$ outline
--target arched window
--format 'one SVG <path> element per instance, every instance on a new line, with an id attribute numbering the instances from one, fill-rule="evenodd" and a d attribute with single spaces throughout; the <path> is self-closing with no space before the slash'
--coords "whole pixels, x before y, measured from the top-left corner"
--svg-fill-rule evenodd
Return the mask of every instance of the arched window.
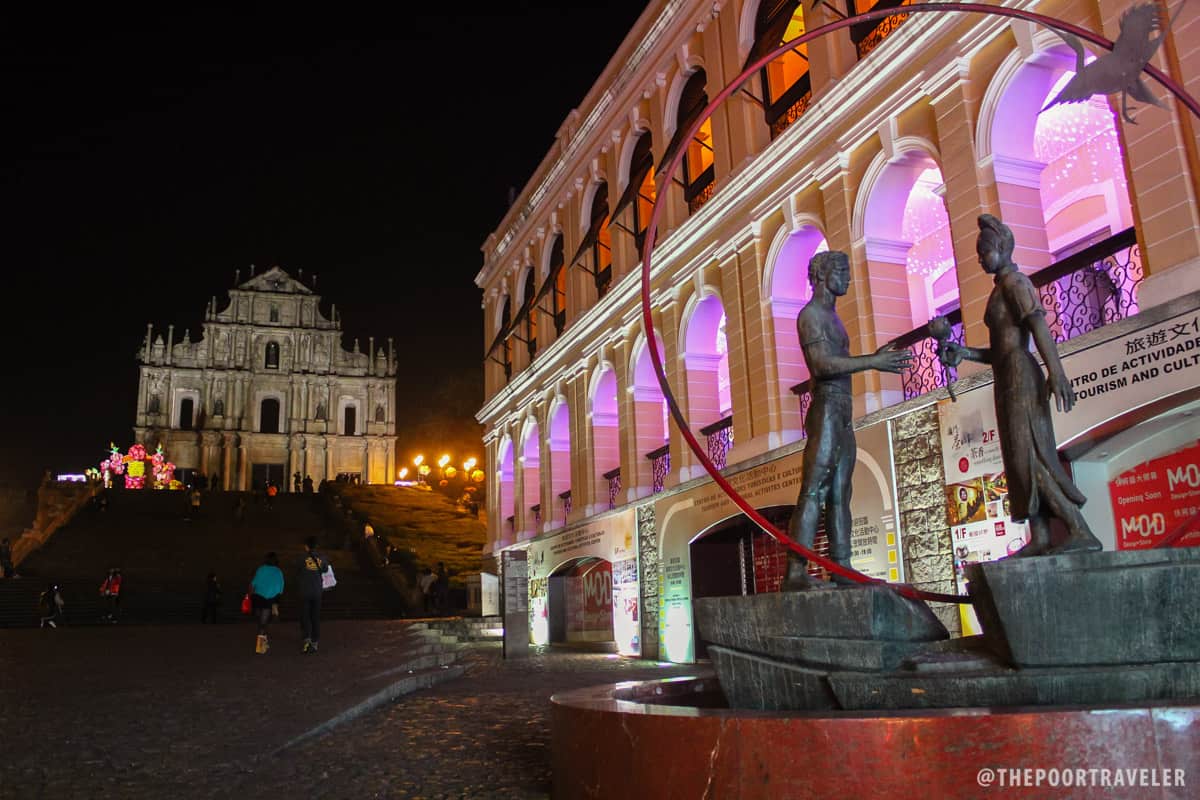
<path id="1" fill-rule="evenodd" d="M 952 316 L 959 306 L 958 278 L 941 171 L 931 155 L 922 150 L 907 150 L 890 158 L 867 191 L 862 220 L 875 320 L 876 343 L 880 346 L 925 324 L 929 319 L 941 315 Z M 883 406 L 915 397 L 944 384 L 946 376 L 954 373 L 921 366 L 936 362 L 932 340 L 922 339 L 914 347 L 914 365 L 897 379 L 887 375 L 880 376 Z M 876 164 L 886 158 L 880 154 Z"/>
<path id="2" fill-rule="evenodd" d="M 503 367 L 506 381 L 511 379 L 513 371 L 513 352 L 511 336 L 506 336 L 503 345 Z M 503 303 L 501 317 L 501 331 L 507 331 L 511 323 L 511 305 L 510 298 L 506 296 Z"/>
<path id="3" fill-rule="evenodd" d="M 786 443 L 803 437 L 800 400 L 792 392 L 792 387 L 800 385 L 810 377 L 800 345 L 796 323 L 799 313 L 811 297 L 812 291 L 808 278 L 809 264 L 814 254 L 829 250 L 822 232 L 815 227 L 806 225 L 794 231 L 780 233 L 786 237 L 776 253 L 770 268 L 770 277 L 767 288 L 771 303 L 778 395 L 780 403 L 780 421 L 779 432 Z"/>
<path id="4" fill-rule="evenodd" d="M 555 505 L 552 511 L 542 510 L 542 517 L 553 527 L 561 527 L 565 523 L 571 507 L 571 445 L 569 409 L 565 402 L 559 402 L 552 411 L 549 420 L 549 438 L 548 447 L 550 459 L 551 483 L 552 498 L 547 498 Z"/>
<path id="5" fill-rule="evenodd" d="M 498 509 L 500 518 L 499 527 L 499 543 L 503 546 L 515 542 L 514 471 L 514 445 L 512 440 L 506 437 L 501 444 L 496 473 L 499 484 Z"/>
<path id="6" fill-rule="evenodd" d="M 802 44 L 767 64 L 761 71 L 765 117 L 773 138 L 777 136 L 806 111 L 811 101 L 811 88 L 807 44 Z M 744 65 L 750 65 L 784 42 L 792 40 L 806 32 L 802 3 L 795 0 L 761 0 L 755 21 L 755 42 Z"/>
<path id="7" fill-rule="evenodd" d="M 692 138 L 685 143 L 682 139 L 709 103 L 706 91 L 706 72 L 702 68 L 690 76 L 681 93 L 676 119 L 676 129 L 672 142 L 659 166 L 660 172 L 681 146 L 687 147 L 682 166 L 685 199 L 690 213 L 694 213 L 702 207 L 712 195 L 715 185 L 715 176 L 712 125 L 711 119 L 706 119 Z"/>
<path id="8" fill-rule="evenodd" d="M 280 433 L 280 401 L 275 398 L 265 398 L 261 401 L 260 408 L 260 420 L 259 431 L 263 433 Z"/>
<path id="9" fill-rule="evenodd" d="M 179 420 L 179 428 L 183 430 L 190 430 L 193 428 L 194 416 L 194 402 L 192 397 L 185 397 L 180 401 Z"/>
<path id="10" fill-rule="evenodd" d="M 604 297 L 612 283 L 612 258 L 611 235 L 609 227 L 608 194 L 606 184 L 600 184 L 592 201 L 591 215 L 592 223 L 596 230 L 592 244 L 593 276 L 599 299 Z"/>
<path id="11" fill-rule="evenodd" d="M 278 306 L 272 305 L 270 308 L 270 317 L 269 315 L 270 322 L 276 323 L 280 321 L 280 315 Z"/>
<path id="12" fill-rule="evenodd" d="M 725 329 L 726 316 L 721 298 L 710 293 L 697 303 L 688 322 L 684 339 L 689 418 L 698 431 L 709 439 L 709 455 L 720 468 L 725 467 L 724 459 L 732 443 L 731 425 L 732 407 L 728 349 Z M 716 426 L 722 432 L 718 435 L 709 432 Z M 720 452 L 713 449 L 719 442 Z"/>
<path id="13" fill-rule="evenodd" d="M 540 530 L 542 518 L 542 509 L 540 497 L 540 443 L 539 426 L 532 422 L 525 431 L 522 448 L 523 490 L 523 512 L 525 516 L 524 530 L 535 536 Z"/>
<path id="14" fill-rule="evenodd" d="M 556 334 L 561 334 L 565 328 L 567 311 L 567 289 L 566 272 L 564 268 L 564 249 L 563 238 L 561 234 L 557 234 L 553 243 L 548 270 L 548 274 L 554 277 L 553 304 L 554 321 Z"/>
<path id="15" fill-rule="evenodd" d="M 535 357 L 538 348 L 537 337 L 537 319 L 534 301 L 536 290 L 534 285 L 535 279 L 535 273 L 533 268 L 529 267 L 526 271 L 524 279 L 523 300 L 523 307 L 526 311 L 526 344 L 529 357 L 531 361 Z"/>
<path id="16" fill-rule="evenodd" d="M 629 181 L 620 199 L 612 211 L 612 219 L 616 219 L 626 208 L 632 207 L 632 230 L 639 257 L 643 249 L 645 237 L 656 196 L 656 188 L 654 180 L 654 166 L 652 150 L 652 135 L 648 132 L 643 132 L 638 138 L 630 159 Z"/>
<path id="17" fill-rule="evenodd" d="M 280 351 L 278 343 L 274 342 L 270 342 L 266 344 L 265 357 L 265 368 L 270 369 L 279 369 L 279 355 Z"/>
<path id="18" fill-rule="evenodd" d="M 357 407 L 353 405 L 348 405 L 344 408 L 343 415 L 343 434 L 350 436 L 357 435 Z"/>
<path id="19" fill-rule="evenodd" d="M 595 483 L 594 493 L 596 506 L 603 509 L 615 507 L 620 485 L 620 451 L 619 416 L 617 401 L 617 383 L 615 371 L 610 367 L 605 366 L 596 384 L 592 401 L 592 449 Z"/>

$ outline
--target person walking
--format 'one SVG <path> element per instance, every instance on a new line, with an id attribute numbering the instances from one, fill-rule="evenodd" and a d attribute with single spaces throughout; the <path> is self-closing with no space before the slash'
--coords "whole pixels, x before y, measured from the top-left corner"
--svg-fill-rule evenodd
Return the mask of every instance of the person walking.
<path id="1" fill-rule="evenodd" d="M 269 648 L 267 628 L 273 614 L 277 614 L 277 606 L 284 588 L 284 577 L 279 565 L 277 554 L 273 551 L 266 554 L 264 561 L 257 569 L 250 583 L 251 607 L 258 624 L 255 653 L 266 654 Z"/>
<path id="2" fill-rule="evenodd" d="M 42 611 L 40 623 L 41 628 L 49 627 L 56 628 L 64 622 L 65 602 L 61 593 L 61 587 L 57 584 L 53 584 L 40 595 L 39 601 Z"/>
<path id="3" fill-rule="evenodd" d="M 298 494 L 301 492 L 302 486 L 302 479 L 300 474 L 298 471 L 293 474 L 293 491 Z"/>
<path id="4" fill-rule="evenodd" d="M 7 579 L 14 576 L 15 572 L 12 557 L 12 552 L 9 538 L 5 537 L 0 542 L 0 577 Z"/>
<path id="5" fill-rule="evenodd" d="M 306 475 L 303 480 L 302 485 L 304 494 L 313 494 L 314 490 L 314 484 L 311 475 Z"/>
<path id="6" fill-rule="evenodd" d="M 436 581 L 434 585 L 435 601 L 436 609 L 439 614 L 445 614 L 448 609 L 449 579 L 444 562 L 438 562 Z"/>
<path id="7" fill-rule="evenodd" d="M 324 588 L 323 576 L 329 564 L 316 550 L 317 538 L 310 535 L 305 542 L 305 552 L 299 564 L 298 579 L 301 595 L 301 627 L 303 638 L 302 653 L 317 654 L 319 645 L 321 601 Z"/>
<path id="8" fill-rule="evenodd" d="M 431 613 L 433 609 L 434 595 L 434 585 L 437 579 L 430 568 L 426 567 L 423 572 L 418 584 L 422 594 L 425 613 Z"/>
<path id="9" fill-rule="evenodd" d="M 121 590 L 123 582 L 120 569 L 115 567 L 110 569 L 105 579 L 100 586 L 100 595 L 105 598 L 106 608 L 106 613 L 101 617 L 101 621 L 108 622 L 114 624 L 118 621 L 120 605 Z"/>
<path id="10" fill-rule="evenodd" d="M 190 515 L 189 519 L 198 517 L 200 512 L 202 496 L 199 486 L 193 486 L 189 494 L 189 499 Z"/>
<path id="11" fill-rule="evenodd" d="M 218 620 L 218 612 L 222 591 L 216 572 L 211 570 L 206 579 L 201 620 L 202 624 L 210 622 L 215 624 Z"/>

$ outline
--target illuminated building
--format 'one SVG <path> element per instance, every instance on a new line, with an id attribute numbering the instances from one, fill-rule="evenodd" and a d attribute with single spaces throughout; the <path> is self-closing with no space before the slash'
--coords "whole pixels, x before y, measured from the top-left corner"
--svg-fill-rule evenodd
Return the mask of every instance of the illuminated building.
<path id="1" fill-rule="evenodd" d="M 352 350 L 343 350 L 341 324 L 335 305 L 327 318 L 312 288 L 276 266 L 229 289 L 228 304 L 219 310 L 216 297 L 209 302 L 200 340 L 192 342 L 187 331 L 178 342 L 170 325 L 165 342 L 149 325 L 140 355 L 135 439 L 152 448 L 161 441 L 184 481 L 196 472 L 207 477 L 219 475 L 222 489 L 248 490 L 269 480 L 289 490 L 294 472 L 318 482 L 343 476 L 373 483 L 391 483 L 395 474 L 395 354 L 389 338 L 386 351 L 371 338 L 364 353 L 356 339 Z"/>
<path id="2" fill-rule="evenodd" d="M 629 652 L 616 627 L 632 624 L 643 654 L 685 661 L 696 656 L 689 601 L 695 596 L 773 590 L 783 569 L 782 549 L 741 518 L 708 478 L 668 419 L 647 351 L 640 310 L 638 250 L 656 192 L 667 192 L 652 276 L 653 315 L 669 383 L 710 457 L 769 518 L 785 523 L 798 490 L 808 380 L 794 318 L 810 295 L 805 272 L 810 255 L 828 247 L 850 253 L 853 284 L 838 306 L 857 355 L 896 339 L 915 350 L 915 367 L 903 376 L 868 373 L 854 376 L 859 451 L 854 493 L 856 568 L 937 591 L 955 592 L 956 560 L 999 558 L 1020 529 L 1004 518 L 1003 475 L 965 475 L 988 453 L 952 436 L 959 423 L 987 438 L 991 372 L 964 365 L 956 377 L 960 402 L 949 405 L 932 344 L 917 329 L 944 313 L 967 343 L 985 345 L 983 308 L 992 284 L 975 259 L 976 217 L 985 211 L 1003 217 L 1018 237 L 1014 259 L 1033 279 L 1081 402 L 1055 423 L 1060 447 L 1091 500 L 1084 512 L 1107 547 L 1138 547 L 1200 511 L 1200 496 L 1132 517 L 1121 513 L 1120 487 L 1162 459 L 1193 463 L 1200 433 L 1195 420 L 1200 272 L 1196 119 L 1181 116 L 1176 106 L 1139 108 L 1136 127 L 1122 121 L 1104 97 L 1039 112 L 1075 69 L 1074 55 L 1057 34 L 1025 22 L 980 15 L 928 14 L 839 30 L 771 63 L 720 106 L 692 141 L 679 141 L 709 100 L 750 63 L 799 31 L 837 18 L 827 5 L 805 12 L 797 2 L 651 2 L 580 105 L 565 120 L 550 151 L 481 250 L 486 396 L 478 417 L 487 430 L 489 552 L 527 550 L 533 640 L 591 639 L 574 595 L 598 592 L 586 576 L 608 569 L 615 644 Z M 1015 3 L 1116 38 L 1124 1 Z M 1198 51 L 1186 43 L 1200 11 L 1187 8 L 1154 61 L 1200 93 Z M 668 186 L 653 180 L 680 147 L 685 161 Z M 970 520 L 952 518 L 958 490 L 969 497 Z M 636 597 L 636 625 L 617 608 Z M 961 626 L 951 608 L 940 612 L 953 630 Z"/>

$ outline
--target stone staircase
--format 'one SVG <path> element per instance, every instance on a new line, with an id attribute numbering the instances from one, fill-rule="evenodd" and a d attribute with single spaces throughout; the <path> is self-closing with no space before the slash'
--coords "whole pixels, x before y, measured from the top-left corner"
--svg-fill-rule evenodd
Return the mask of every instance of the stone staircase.
<path id="1" fill-rule="evenodd" d="M 421 624 L 446 636 L 456 637 L 460 643 L 469 644 L 503 641 L 503 619 L 497 615 L 487 617 L 453 617 L 424 619 L 413 624 Z"/>
<path id="2" fill-rule="evenodd" d="M 285 577 L 285 591 L 280 614 L 286 619 L 298 617 L 299 599 L 294 589 L 294 576 L 307 536 L 317 536 L 320 550 L 333 565 L 339 584 L 323 596 L 323 619 L 387 618 L 401 613 L 400 596 L 378 575 L 357 549 L 343 549 L 343 536 L 329 528 L 314 495 L 282 495 L 269 508 L 247 497 L 243 520 L 234 519 L 238 493 L 206 493 L 199 514 L 192 517 L 183 492 L 125 491 L 110 491 L 108 509 L 88 508 L 80 513 L 42 548 L 29 555 L 19 569 L 22 578 L 0 582 L 0 628 L 37 624 L 37 597 L 53 581 L 63 586 L 67 624 L 95 624 L 104 613 L 104 602 L 97 591 L 109 567 L 120 566 L 124 577 L 121 623 L 199 622 L 204 583 L 208 571 L 216 571 L 224 589 L 220 617 L 227 622 L 242 618 L 238 608 L 251 576 L 267 551 L 277 552 Z"/>

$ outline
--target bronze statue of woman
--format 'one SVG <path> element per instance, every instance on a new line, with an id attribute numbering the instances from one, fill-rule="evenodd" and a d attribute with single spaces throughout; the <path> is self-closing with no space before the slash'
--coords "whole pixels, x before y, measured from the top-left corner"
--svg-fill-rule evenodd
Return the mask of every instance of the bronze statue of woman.
<path id="1" fill-rule="evenodd" d="M 1013 262 L 1014 237 L 1011 229 L 995 217 L 984 213 L 978 219 L 977 255 L 984 271 L 993 276 L 995 284 L 987 303 L 984 320 L 989 332 L 990 348 L 973 348 L 947 341 L 941 344 L 940 359 L 947 366 L 957 366 L 964 358 L 993 366 L 994 398 L 1003 463 L 1007 479 L 1012 518 L 1016 521 L 1029 520 L 1030 541 L 1014 555 L 1020 557 L 1102 549 L 1102 545 L 1091 532 L 1079 509 L 1086 499 L 1064 469 L 1058 457 L 1048 398 L 1053 394 L 1059 411 L 1066 413 L 1074 406 L 1075 394 L 1060 361 L 1037 290 Z M 1051 546 L 1050 520 L 1057 517 L 1067 528 L 1068 537 L 1056 546 Z M 1029 350 L 1031 336 L 1046 366 L 1046 376 Z"/>

